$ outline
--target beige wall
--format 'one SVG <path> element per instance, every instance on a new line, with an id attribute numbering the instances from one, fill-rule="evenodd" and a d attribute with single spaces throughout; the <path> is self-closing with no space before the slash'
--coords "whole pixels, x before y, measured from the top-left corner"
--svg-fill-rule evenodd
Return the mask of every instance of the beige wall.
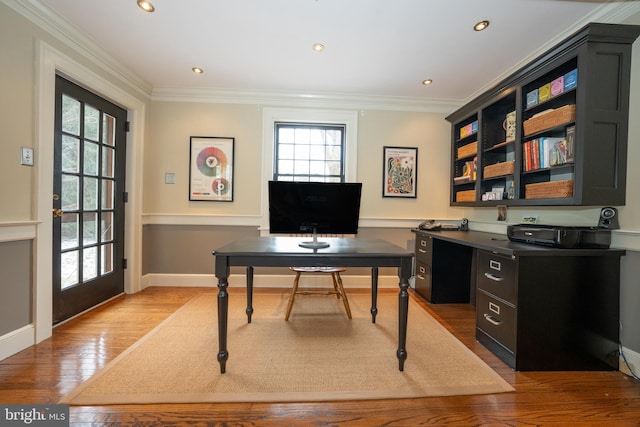
<path id="1" fill-rule="evenodd" d="M 152 102 L 148 117 L 148 136 L 146 144 L 144 180 L 145 197 L 143 209 L 145 214 L 167 214 L 260 215 L 262 172 L 262 111 L 259 105 L 172 102 Z M 363 183 L 362 218 L 406 218 L 410 219 L 431 217 L 442 218 L 457 217 L 456 210 L 449 207 L 449 176 L 450 128 L 442 113 L 428 113 L 367 110 L 358 112 L 357 180 Z M 189 151 L 189 136 L 219 136 L 235 138 L 235 182 L 233 203 L 209 202 L 192 202 L 188 201 Z M 413 199 L 382 198 L 382 158 L 384 146 L 418 147 L 418 197 Z M 164 176 L 166 172 L 176 173 L 176 184 L 164 184 Z"/>
<path id="2" fill-rule="evenodd" d="M 35 26 L 28 23 L 1 3 L 0 5 L 0 92 L 2 96 L 0 103 L 0 128 L 2 132 L 0 138 L 0 221 L 6 221 L 32 219 L 33 200 L 31 197 L 34 187 L 36 168 L 19 165 L 21 146 L 34 147 L 34 69 L 33 65 L 34 55 L 34 34 L 38 32 Z"/>

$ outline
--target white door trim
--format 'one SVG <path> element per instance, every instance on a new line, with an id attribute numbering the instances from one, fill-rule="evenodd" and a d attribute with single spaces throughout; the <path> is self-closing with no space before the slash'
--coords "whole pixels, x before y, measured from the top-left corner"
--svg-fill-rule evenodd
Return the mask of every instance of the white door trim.
<path id="1" fill-rule="evenodd" d="M 57 72 L 74 82 L 125 108 L 128 112 L 128 119 L 131 125 L 127 138 L 126 190 L 129 194 L 129 201 L 125 208 L 125 255 L 129 261 L 129 267 L 125 272 L 125 292 L 134 293 L 141 289 L 141 266 L 142 236 L 141 216 L 142 206 L 142 187 L 145 103 L 132 95 L 43 41 L 39 41 L 37 46 L 35 103 L 36 107 L 35 124 L 35 137 L 37 169 L 36 212 L 38 225 L 35 242 L 34 308 L 35 344 L 51 336 L 52 330 L 52 230 L 51 200 L 53 191 L 53 173 L 55 98 L 55 77 Z"/>

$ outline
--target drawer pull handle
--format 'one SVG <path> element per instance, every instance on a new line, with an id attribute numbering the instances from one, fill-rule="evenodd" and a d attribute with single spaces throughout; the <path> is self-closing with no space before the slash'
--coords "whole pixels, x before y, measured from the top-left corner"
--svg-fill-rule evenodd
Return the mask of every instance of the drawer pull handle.
<path id="1" fill-rule="evenodd" d="M 425 276 L 421 275 L 417 275 L 418 279 L 421 280 L 425 280 Z"/>
<path id="2" fill-rule="evenodd" d="M 485 277 L 486 277 L 491 280 L 498 282 L 502 281 L 505 279 L 502 277 L 496 276 L 490 273 L 484 273 Z"/>
<path id="3" fill-rule="evenodd" d="M 500 326 L 503 322 L 486 313 L 485 312 L 484 317 L 484 318 L 490 323 L 496 326 Z"/>
<path id="4" fill-rule="evenodd" d="M 424 254 L 428 252 L 427 251 L 422 249 L 418 249 L 419 252 Z"/>

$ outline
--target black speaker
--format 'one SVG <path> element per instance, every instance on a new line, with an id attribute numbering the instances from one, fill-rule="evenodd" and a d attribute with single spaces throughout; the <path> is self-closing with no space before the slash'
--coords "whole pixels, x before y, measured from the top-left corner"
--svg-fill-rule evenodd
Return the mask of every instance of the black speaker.
<path id="1" fill-rule="evenodd" d="M 612 229 L 618 229 L 619 227 L 618 216 L 617 209 L 612 207 L 605 207 L 601 209 L 598 225 L 599 228 Z"/>
<path id="2" fill-rule="evenodd" d="M 468 231 L 469 229 L 468 223 L 469 223 L 468 219 L 464 218 L 462 218 L 460 226 L 460 230 L 463 231 Z"/>

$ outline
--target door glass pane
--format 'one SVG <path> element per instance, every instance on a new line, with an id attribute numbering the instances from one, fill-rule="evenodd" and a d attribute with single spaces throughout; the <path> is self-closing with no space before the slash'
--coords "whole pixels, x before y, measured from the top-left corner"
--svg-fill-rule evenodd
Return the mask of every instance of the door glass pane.
<path id="1" fill-rule="evenodd" d="M 115 162 L 115 150 L 112 148 L 104 146 L 103 148 L 102 169 L 102 177 L 114 177 Z"/>
<path id="2" fill-rule="evenodd" d="M 79 172 L 79 139 L 77 138 L 66 135 L 63 135 L 62 140 L 62 171 L 64 172 L 75 173 Z"/>
<path id="3" fill-rule="evenodd" d="M 102 204 L 101 209 L 114 209 L 114 181 L 107 179 L 102 179 Z"/>
<path id="4" fill-rule="evenodd" d="M 65 289 L 78 283 L 78 253 L 77 249 L 76 251 L 67 252 L 61 254 L 61 288 Z"/>
<path id="5" fill-rule="evenodd" d="M 61 246 L 62 250 L 77 247 L 79 246 L 78 221 L 78 214 L 74 213 L 64 213 L 61 218 Z"/>
<path id="6" fill-rule="evenodd" d="M 80 127 L 80 102 L 76 100 L 65 95 L 63 95 L 62 100 L 62 128 L 63 132 L 69 133 L 75 135 L 79 135 Z"/>
<path id="7" fill-rule="evenodd" d="M 85 177 L 83 180 L 84 185 L 83 198 L 83 210 L 97 210 L 98 204 L 98 179 Z"/>
<path id="8" fill-rule="evenodd" d="M 93 244 L 97 243 L 97 212 L 89 213 L 84 212 L 83 217 L 83 244 L 86 245 Z"/>
<path id="9" fill-rule="evenodd" d="M 112 241 L 114 233 L 113 226 L 113 212 L 102 212 L 101 233 L 101 241 L 104 242 Z"/>
<path id="10" fill-rule="evenodd" d="M 101 247 L 102 254 L 101 273 L 103 275 L 112 271 L 113 271 L 113 244 L 106 244 Z"/>
<path id="11" fill-rule="evenodd" d="M 79 206 L 79 178 L 76 176 L 62 174 L 61 209 L 64 211 L 73 210 L 77 210 Z"/>
<path id="12" fill-rule="evenodd" d="M 85 141 L 84 146 L 84 174 L 89 175 L 96 176 L 98 175 L 99 155 L 99 145 Z"/>
<path id="13" fill-rule="evenodd" d="M 108 145 L 115 146 L 115 131 L 116 119 L 108 114 L 103 114 L 103 136 L 102 143 Z"/>
<path id="14" fill-rule="evenodd" d="M 97 247 L 92 247 L 90 248 L 85 248 L 83 251 L 83 281 L 87 281 L 97 277 L 98 259 L 98 252 Z"/>
<path id="15" fill-rule="evenodd" d="M 99 118 L 100 114 L 97 109 L 89 105 L 85 105 L 84 128 L 84 136 L 86 139 L 90 139 L 94 141 L 99 141 Z"/>

